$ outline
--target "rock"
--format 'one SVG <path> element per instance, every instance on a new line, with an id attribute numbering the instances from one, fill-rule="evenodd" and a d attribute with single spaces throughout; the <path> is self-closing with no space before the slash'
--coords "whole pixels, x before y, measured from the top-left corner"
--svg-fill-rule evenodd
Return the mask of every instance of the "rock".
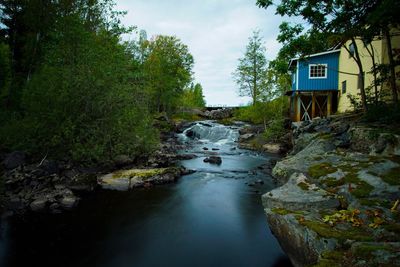
<path id="1" fill-rule="evenodd" d="M 100 186 L 104 189 L 107 189 L 121 191 L 125 191 L 129 190 L 130 186 L 130 177 L 114 177 L 113 173 L 102 176 L 102 177 L 99 178 L 98 182 Z"/>
<path id="2" fill-rule="evenodd" d="M 220 165 L 222 162 L 222 161 L 221 157 L 217 156 L 211 156 L 206 158 L 202 161 L 204 162 L 212 164 Z"/>
<path id="3" fill-rule="evenodd" d="M 60 204 L 61 207 L 68 210 L 73 208 L 76 207 L 80 199 L 73 195 L 66 195 L 61 199 Z"/>
<path id="4" fill-rule="evenodd" d="M 190 138 L 195 138 L 196 137 L 196 133 L 192 130 L 187 130 L 185 133 L 186 136 Z"/>
<path id="5" fill-rule="evenodd" d="M 31 210 L 35 212 L 42 211 L 44 211 L 46 208 L 48 200 L 45 198 L 41 198 L 34 200 L 30 205 Z"/>
<path id="6" fill-rule="evenodd" d="M 197 123 L 193 122 L 181 121 L 183 122 L 179 122 L 175 127 L 175 131 L 178 133 L 183 133 L 185 129 L 187 129 L 196 124 Z"/>
<path id="7" fill-rule="evenodd" d="M 26 155 L 24 152 L 18 151 L 16 151 L 11 153 L 6 156 L 2 163 L 5 169 L 14 169 L 24 164 L 26 160 Z"/>
<path id="8" fill-rule="evenodd" d="M 139 169 L 122 170 L 102 176 L 98 178 L 98 184 L 104 189 L 116 190 L 121 191 L 126 191 L 133 188 L 138 187 L 143 187 L 146 183 L 155 184 L 162 184 L 174 182 L 183 172 L 183 168 L 170 167 L 168 168 Z"/>
<path id="9" fill-rule="evenodd" d="M 240 136 L 239 137 L 239 142 L 247 141 L 251 139 L 256 135 L 252 133 L 246 133 L 248 134 L 244 134 Z"/>
<path id="10" fill-rule="evenodd" d="M 285 183 L 294 172 L 308 172 L 308 168 L 315 162 L 316 157 L 325 155 L 325 153 L 332 151 L 336 148 L 332 139 L 314 139 L 302 150 L 295 155 L 289 156 L 277 163 L 273 169 L 273 174 L 274 176 L 283 180 Z"/>
<path id="11" fill-rule="evenodd" d="M 254 125 L 250 126 L 245 126 L 239 129 L 239 134 L 242 135 L 251 133 L 254 134 L 259 134 L 263 132 L 264 130 L 264 126 L 260 125 Z"/>
<path id="12" fill-rule="evenodd" d="M 289 210 L 299 210 L 314 209 L 316 206 L 319 209 L 326 209 L 339 207 L 339 201 L 335 198 L 331 194 L 320 188 L 314 184 L 310 183 L 306 176 L 301 173 L 294 173 L 286 184 L 263 195 L 262 200 L 265 208 L 281 208 Z"/>
<path id="13" fill-rule="evenodd" d="M 283 216 L 274 212 L 272 209 L 266 209 L 268 224 L 272 232 L 278 240 L 280 245 L 292 262 L 293 266 L 312 266 L 316 264 L 320 258 L 321 253 L 328 250 L 334 250 L 336 246 L 335 240 L 320 237 L 315 232 L 300 224 L 296 218 L 291 214 Z"/>
<path id="14" fill-rule="evenodd" d="M 206 112 L 205 115 L 206 116 L 212 120 L 217 120 L 224 119 L 232 117 L 233 113 L 233 110 L 229 108 L 222 108 L 224 109 L 220 109 L 209 111 L 211 112 Z"/>
<path id="15" fill-rule="evenodd" d="M 279 154 L 281 151 L 281 145 L 276 143 L 268 143 L 262 146 L 263 150 L 270 153 Z"/>
<path id="16" fill-rule="evenodd" d="M 59 167 L 57 162 L 52 160 L 44 160 L 40 166 L 40 169 L 45 172 L 45 174 L 49 175 L 59 173 Z"/>
<path id="17" fill-rule="evenodd" d="M 192 159 L 197 158 L 197 155 L 193 154 L 179 154 L 175 157 L 179 160 L 188 160 Z"/>

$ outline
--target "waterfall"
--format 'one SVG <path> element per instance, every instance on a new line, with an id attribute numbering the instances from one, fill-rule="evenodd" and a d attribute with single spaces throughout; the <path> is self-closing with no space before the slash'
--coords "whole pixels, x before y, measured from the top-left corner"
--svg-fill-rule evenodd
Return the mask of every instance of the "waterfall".
<path id="1" fill-rule="evenodd" d="M 196 139 L 205 142 L 209 142 L 219 144 L 223 144 L 232 143 L 238 140 L 239 134 L 238 129 L 207 121 L 203 122 L 199 122 L 192 126 L 188 128 L 181 134 L 181 138 L 185 141 L 189 139 Z"/>

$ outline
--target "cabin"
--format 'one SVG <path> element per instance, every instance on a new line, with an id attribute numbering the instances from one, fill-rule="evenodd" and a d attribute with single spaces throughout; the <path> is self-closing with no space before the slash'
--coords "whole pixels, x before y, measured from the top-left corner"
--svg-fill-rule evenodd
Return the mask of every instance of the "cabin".
<path id="1" fill-rule="evenodd" d="M 289 65 L 289 70 L 291 74 L 292 80 L 291 90 L 285 93 L 290 97 L 290 112 L 292 121 L 309 121 L 316 117 L 326 117 L 336 112 L 338 104 L 338 76 L 340 49 L 336 49 L 306 56 L 302 58 L 295 58 L 290 60 Z"/>

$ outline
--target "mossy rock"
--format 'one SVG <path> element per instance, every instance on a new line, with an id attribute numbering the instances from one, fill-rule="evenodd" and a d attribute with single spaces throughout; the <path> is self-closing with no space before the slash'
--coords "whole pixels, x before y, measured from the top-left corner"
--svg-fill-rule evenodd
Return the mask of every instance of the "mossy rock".
<path id="1" fill-rule="evenodd" d="M 314 178 L 319 178 L 335 172 L 337 171 L 337 168 L 332 166 L 330 163 L 324 162 L 325 163 L 321 163 L 314 165 L 312 165 L 308 170 L 309 175 Z"/>
<path id="2" fill-rule="evenodd" d="M 345 230 L 340 230 L 318 221 L 304 220 L 305 221 L 300 221 L 300 225 L 301 224 L 317 233 L 320 236 L 326 238 L 334 238 L 340 241 L 344 242 L 345 240 L 368 241 L 372 241 L 373 239 L 369 233 L 365 229 L 361 228 L 349 227 Z"/>
<path id="3" fill-rule="evenodd" d="M 387 172 L 380 176 L 383 181 L 390 185 L 400 185 L 400 167 L 396 167 L 391 169 Z"/>
<path id="4" fill-rule="evenodd" d="M 294 211 L 281 208 L 274 208 L 270 210 L 272 211 L 271 212 L 275 213 L 276 214 L 283 215 L 294 214 L 301 215 L 305 213 L 302 211 Z"/>
<path id="5" fill-rule="evenodd" d="M 170 169 L 172 168 L 157 168 L 155 169 L 142 169 L 124 170 L 118 171 L 114 173 L 113 174 L 112 178 L 114 179 L 125 178 L 139 178 L 145 181 L 146 180 L 157 175 L 162 175 L 172 170 Z"/>

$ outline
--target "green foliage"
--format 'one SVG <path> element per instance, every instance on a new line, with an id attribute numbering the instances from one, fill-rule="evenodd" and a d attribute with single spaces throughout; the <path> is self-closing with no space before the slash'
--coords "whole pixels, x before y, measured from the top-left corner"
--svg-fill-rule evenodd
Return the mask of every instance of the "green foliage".
<path id="1" fill-rule="evenodd" d="M 51 31 L 46 33 L 49 38 L 46 43 L 40 63 L 30 75 L 29 82 L 23 87 L 20 107 L 23 112 L 4 111 L 1 115 L 5 121 L 0 130 L 0 143 L 8 148 L 25 150 L 35 155 L 43 155 L 48 154 L 53 157 L 67 157 L 90 163 L 106 160 L 120 154 L 135 156 L 145 153 L 153 149 L 158 141 L 157 132 L 151 128 L 152 120 L 147 108 L 146 96 L 135 82 L 135 67 L 139 64 L 132 59 L 130 47 L 120 44 L 120 33 L 125 31 L 116 23 L 111 23 L 108 15 L 113 16 L 113 12 L 97 10 L 102 7 L 96 4 L 93 11 L 99 11 L 93 21 L 82 19 L 80 12 L 73 12 L 65 16 L 61 16 L 53 26 Z M 13 117 L 5 117 L 9 114 L 14 114 Z"/>
<path id="2" fill-rule="evenodd" d="M 206 105 L 203 94 L 203 90 L 202 85 L 198 83 L 194 85 L 193 82 L 189 88 L 184 89 L 183 93 L 181 97 L 181 107 L 186 108 L 202 108 Z"/>
<path id="3" fill-rule="evenodd" d="M 188 52 L 188 47 L 185 45 L 176 37 L 160 35 L 151 40 L 146 42 L 145 48 L 147 49 L 143 66 L 145 81 L 145 88 L 149 93 L 151 104 L 151 110 L 158 112 L 166 112 L 170 114 L 174 112 L 179 103 L 184 90 L 192 80 L 192 70 L 194 62 L 192 55 Z"/>
<path id="4" fill-rule="evenodd" d="M 277 119 L 275 119 L 271 120 L 266 129 L 264 133 L 264 136 L 267 140 L 272 141 L 278 141 L 286 132 L 286 130 L 284 128 L 284 120 L 279 118 Z"/>
<path id="5" fill-rule="evenodd" d="M 268 102 L 257 102 L 255 105 L 242 107 L 239 108 L 234 111 L 234 117 L 238 120 L 249 122 L 255 124 L 262 124 L 275 119 L 279 120 L 283 118 L 287 110 L 288 104 L 286 97 L 281 97 Z"/>
<path id="6" fill-rule="evenodd" d="M 248 96 L 252 98 L 252 104 L 254 105 L 261 100 L 263 95 L 271 88 L 268 88 L 267 71 L 267 61 L 265 55 L 265 48 L 259 31 L 254 31 L 252 37 L 249 38 L 249 42 L 246 48 L 245 56 L 239 59 L 239 63 L 234 73 L 232 74 L 235 81 L 239 87 L 238 91 L 240 96 Z"/>

